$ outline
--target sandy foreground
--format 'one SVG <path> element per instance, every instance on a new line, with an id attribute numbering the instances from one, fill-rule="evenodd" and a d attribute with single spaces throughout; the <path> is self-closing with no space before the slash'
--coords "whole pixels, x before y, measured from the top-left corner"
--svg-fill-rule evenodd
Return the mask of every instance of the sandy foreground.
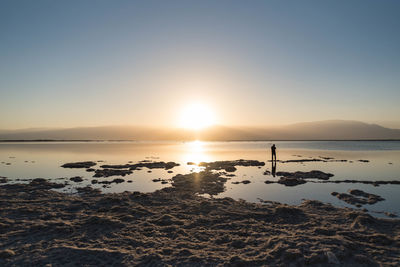
<path id="1" fill-rule="evenodd" d="M 80 190 L 79 194 L 70 195 L 50 190 L 58 185 L 43 179 L 34 180 L 29 184 L 7 184 L 0 187 L 0 266 L 44 266 L 82 265 L 87 266 L 127 266 L 136 265 L 163 266 L 167 265 L 188 266 L 218 265 L 251 266 L 269 265 L 296 266 L 308 265 L 377 266 L 400 266 L 400 219 L 377 219 L 362 211 L 346 208 L 339 208 L 313 200 L 307 200 L 297 207 L 276 203 L 250 203 L 229 198 L 211 199 L 195 195 L 207 189 L 219 191 L 224 182 L 218 175 L 203 172 L 199 174 L 178 175 L 170 187 L 151 193 L 128 192 L 116 194 L 103 194 L 88 187 Z"/>

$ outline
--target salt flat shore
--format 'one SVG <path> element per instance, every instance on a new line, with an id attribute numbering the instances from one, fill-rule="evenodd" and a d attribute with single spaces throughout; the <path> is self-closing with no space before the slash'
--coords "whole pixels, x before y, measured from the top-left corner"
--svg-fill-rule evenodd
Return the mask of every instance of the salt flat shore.
<path id="1" fill-rule="evenodd" d="M 313 200 L 305 200 L 300 206 L 291 206 L 273 202 L 253 203 L 227 198 L 206 198 L 196 195 L 206 188 L 219 191 L 221 177 L 206 172 L 178 176 L 171 187 L 151 193 L 127 192 L 116 194 L 103 194 L 89 187 L 79 189 L 79 194 L 66 194 L 53 191 L 58 185 L 43 179 L 34 180 L 27 184 L 8 184 L 0 186 L 0 266 L 130 266 L 134 265 L 163 266 L 167 265 L 186 266 L 222 265 L 239 266 L 301 266 L 305 265 L 318 266 L 334 265 L 351 266 L 400 266 L 400 220 L 376 218 L 362 211 L 348 208 L 339 208 Z"/>

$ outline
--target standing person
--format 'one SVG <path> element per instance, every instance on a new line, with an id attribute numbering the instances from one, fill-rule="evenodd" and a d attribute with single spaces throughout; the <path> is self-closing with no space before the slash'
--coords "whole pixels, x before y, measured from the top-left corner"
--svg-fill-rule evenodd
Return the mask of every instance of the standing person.
<path id="1" fill-rule="evenodd" d="M 273 159 L 271 160 L 276 162 L 276 147 L 274 143 L 271 147 L 272 158 Z"/>

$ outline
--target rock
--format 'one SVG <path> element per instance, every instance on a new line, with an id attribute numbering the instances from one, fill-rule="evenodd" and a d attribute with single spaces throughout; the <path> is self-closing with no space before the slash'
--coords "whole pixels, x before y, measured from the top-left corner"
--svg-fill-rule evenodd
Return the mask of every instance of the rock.
<path id="1" fill-rule="evenodd" d="M 334 175 L 330 173 L 326 173 L 318 170 L 311 170 L 313 171 L 305 172 L 300 171 L 294 172 L 277 172 L 276 175 L 279 176 L 287 177 L 292 178 L 299 178 L 303 179 L 310 178 L 314 178 L 323 180 L 327 180 Z"/>
<path id="2" fill-rule="evenodd" d="M 331 195 L 335 196 L 339 199 L 344 201 L 349 204 L 354 205 L 357 207 L 360 207 L 365 204 L 374 204 L 380 201 L 384 201 L 384 198 L 374 194 L 364 192 L 364 191 L 356 189 L 350 189 L 349 192 L 350 194 L 334 192 L 331 193 Z"/>
<path id="3" fill-rule="evenodd" d="M 116 184 L 124 182 L 125 180 L 121 178 L 116 178 L 111 181 L 98 181 L 98 185 L 99 184 L 109 185 L 113 183 L 118 183 Z"/>
<path id="4" fill-rule="evenodd" d="M 365 198 L 367 198 L 367 203 L 370 204 L 374 204 L 380 201 L 386 200 L 385 199 L 378 195 L 373 194 L 364 192 L 364 191 L 356 189 L 351 189 L 353 190 L 349 190 L 349 193 L 353 195 Z"/>
<path id="5" fill-rule="evenodd" d="M 338 193 L 333 196 L 335 196 L 339 199 L 346 202 L 347 203 L 353 205 L 357 205 L 362 204 L 360 205 L 367 204 L 367 201 L 363 199 L 359 198 L 356 197 L 349 194 L 343 193 Z M 337 192 L 332 192 L 335 193 Z"/>
<path id="6" fill-rule="evenodd" d="M 67 168 L 89 168 L 96 165 L 96 163 L 92 161 L 84 161 L 86 162 L 82 162 L 68 163 L 64 164 L 60 167 Z"/>
<path id="7" fill-rule="evenodd" d="M 168 170 L 180 165 L 180 164 L 173 162 L 154 162 L 146 160 L 145 160 L 135 164 L 114 165 L 103 165 L 100 167 L 107 169 L 121 169 L 138 170 L 141 168 L 145 167 L 149 169 L 155 169 L 159 168 L 160 169 L 164 169 Z"/>
<path id="8" fill-rule="evenodd" d="M 167 162 L 165 168 L 166 170 L 171 169 L 175 167 L 180 165 L 180 164 L 173 162 Z"/>
<path id="9" fill-rule="evenodd" d="M 129 175 L 133 173 L 131 170 L 115 169 L 99 169 L 95 170 L 95 175 L 94 173 L 93 177 L 102 177 L 119 176 L 124 176 Z"/>
<path id="10" fill-rule="evenodd" d="M 369 161 L 370 160 L 365 160 L 361 159 L 357 161 L 360 161 L 358 162 L 368 163 Z"/>
<path id="11" fill-rule="evenodd" d="M 227 172 L 235 172 L 237 170 L 236 167 L 232 166 L 228 166 L 223 169 Z"/>
<path id="12" fill-rule="evenodd" d="M 82 177 L 78 176 L 74 177 L 71 177 L 70 180 L 74 182 L 82 182 L 83 181 Z"/>
<path id="13" fill-rule="evenodd" d="M 228 172 L 232 172 L 236 171 L 235 165 L 236 166 L 256 166 L 256 167 L 266 165 L 264 164 L 266 163 L 255 160 L 247 160 L 239 159 L 241 160 L 227 161 L 203 162 L 199 163 L 198 166 L 205 167 L 207 171 L 214 170 L 224 170 Z"/>
<path id="14" fill-rule="evenodd" d="M 252 182 L 248 180 L 244 180 L 242 181 L 239 182 L 239 181 L 232 182 L 232 184 L 238 184 L 242 183 L 243 184 L 248 184 Z"/>
<path id="15" fill-rule="evenodd" d="M 124 182 L 125 180 L 121 178 L 117 178 L 115 179 L 111 182 L 116 183 L 118 183 L 116 184 Z"/>
<path id="16" fill-rule="evenodd" d="M 287 186 L 294 186 L 306 183 L 307 181 L 303 179 L 294 177 L 281 177 L 278 181 L 279 184 L 283 184 Z"/>
<path id="17" fill-rule="evenodd" d="M 5 177 L 0 177 L 0 183 L 7 183 L 8 181 L 9 180 Z"/>

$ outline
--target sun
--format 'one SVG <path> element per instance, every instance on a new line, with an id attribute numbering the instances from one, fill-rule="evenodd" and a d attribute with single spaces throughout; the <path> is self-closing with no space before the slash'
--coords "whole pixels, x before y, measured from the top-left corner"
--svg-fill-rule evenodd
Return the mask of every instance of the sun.
<path id="1" fill-rule="evenodd" d="M 193 103 L 188 105 L 182 109 L 180 116 L 180 126 L 184 128 L 196 130 L 202 129 L 214 125 L 216 122 L 216 118 L 214 113 L 210 107 L 204 104 L 200 103 Z"/>

